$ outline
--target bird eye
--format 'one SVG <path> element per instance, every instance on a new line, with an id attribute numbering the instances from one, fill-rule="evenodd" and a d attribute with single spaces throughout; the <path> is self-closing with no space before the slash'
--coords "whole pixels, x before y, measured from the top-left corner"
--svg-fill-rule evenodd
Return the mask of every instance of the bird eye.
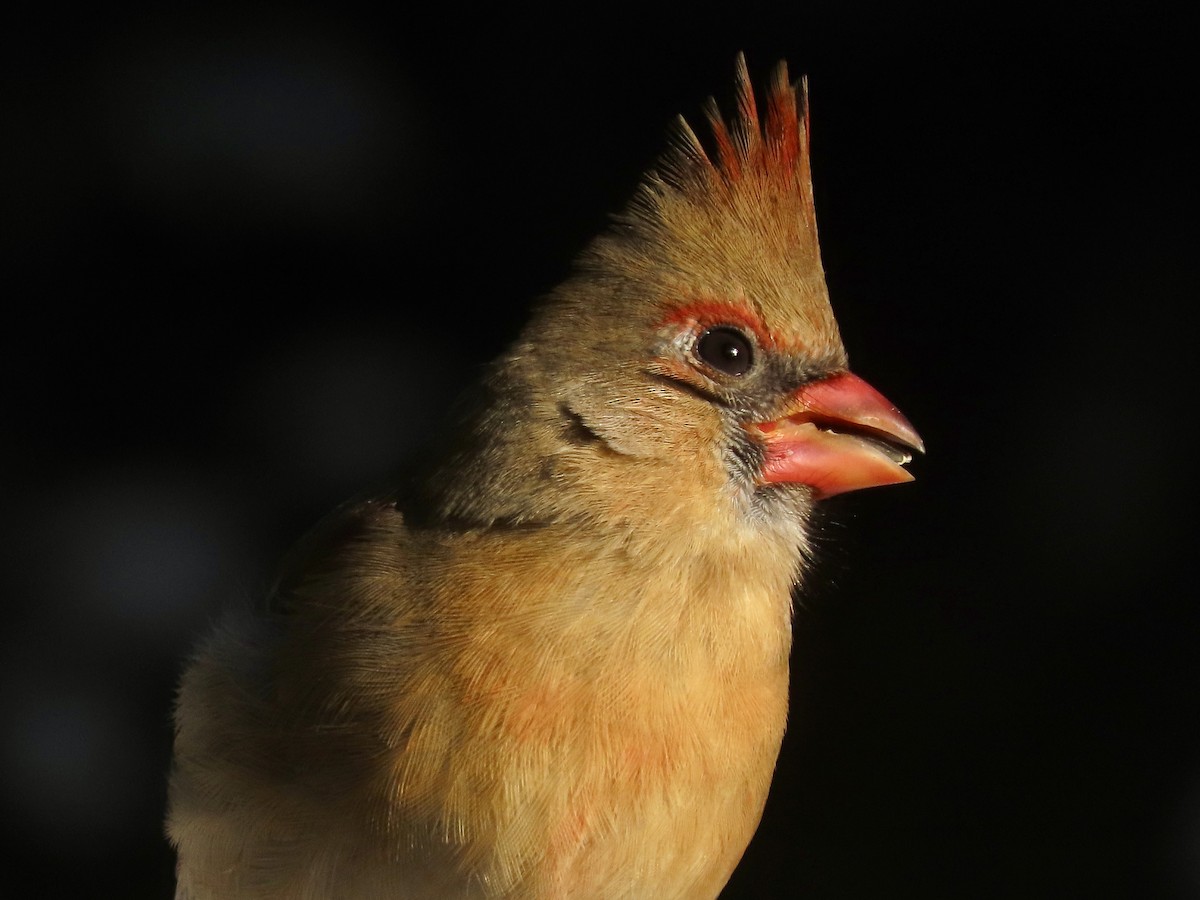
<path id="1" fill-rule="evenodd" d="M 739 376 L 746 374 L 753 364 L 753 348 L 748 338 L 737 330 L 729 327 L 715 327 L 704 332 L 697 340 L 695 346 L 695 353 L 705 363 L 715 369 L 728 375 Z"/>

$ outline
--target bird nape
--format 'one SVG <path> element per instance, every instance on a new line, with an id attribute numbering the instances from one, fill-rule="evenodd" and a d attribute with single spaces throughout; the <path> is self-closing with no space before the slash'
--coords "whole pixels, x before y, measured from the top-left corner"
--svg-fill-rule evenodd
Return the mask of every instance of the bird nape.
<path id="1" fill-rule="evenodd" d="M 849 371 L 820 263 L 809 168 L 806 93 L 779 64 L 767 88 L 761 118 L 743 58 L 737 58 L 737 111 L 728 125 L 710 101 L 706 143 L 680 118 L 668 149 L 620 216 L 584 250 L 569 278 L 544 298 L 516 343 L 488 369 L 480 397 L 436 467 L 396 493 L 350 504 L 294 552 L 264 611 L 230 613 L 192 656 L 179 690 L 167 830 L 178 852 L 179 898 L 598 898 L 624 900 L 716 897 L 731 875 L 760 819 L 786 722 L 792 593 L 805 575 L 809 513 L 820 499 L 840 492 L 912 479 L 903 466 L 923 445 L 914 429 L 887 399 Z"/>

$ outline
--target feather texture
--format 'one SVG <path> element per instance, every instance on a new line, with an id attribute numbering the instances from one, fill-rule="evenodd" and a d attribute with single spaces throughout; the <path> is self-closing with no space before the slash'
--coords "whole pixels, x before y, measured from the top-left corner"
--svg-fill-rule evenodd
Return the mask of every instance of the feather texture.
<path id="1" fill-rule="evenodd" d="M 616 223 L 584 252 L 573 275 L 543 301 L 517 343 L 492 366 L 460 434 L 436 468 L 391 495 L 347 506 L 304 542 L 284 569 L 266 612 L 233 614 L 199 647 L 180 684 L 168 832 L 179 853 L 180 900 L 339 897 L 663 900 L 716 897 L 758 824 L 785 726 L 792 594 L 803 573 L 814 491 L 804 484 L 764 485 L 762 463 L 771 449 L 750 425 L 793 415 L 797 389 L 845 369 L 845 356 L 824 285 L 813 217 L 804 85 L 792 86 L 781 64 L 770 82 L 762 123 L 744 58 L 738 56 L 733 124 L 707 106 L 713 154 L 680 118 L 667 151 Z M 702 341 L 716 328 L 753 367 L 734 378 L 714 368 Z"/>

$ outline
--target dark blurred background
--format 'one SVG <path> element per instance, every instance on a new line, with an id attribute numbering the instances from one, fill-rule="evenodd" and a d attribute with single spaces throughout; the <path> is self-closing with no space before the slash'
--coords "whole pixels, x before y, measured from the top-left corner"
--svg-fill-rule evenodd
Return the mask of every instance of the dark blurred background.
<path id="1" fill-rule="evenodd" d="M 759 81 L 780 56 L 810 76 L 816 192 L 828 281 L 856 370 L 897 402 L 928 440 L 915 484 L 831 501 L 819 573 L 797 611 L 793 716 L 767 814 L 725 898 L 1200 897 L 1200 618 L 1194 598 L 1195 168 L 1196 64 L 1187 24 L 1153 12 L 1109 12 L 795 3 L 765 11 L 625 10 L 607 4 L 526 15 L 309 5 L 10 11 L 3 38 L 0 385 L 0 556 L 6 601 L 0 645 L 0 763 L 5 897 L 171 897 L 173 857 L 161 835 L 173 686 L 190 643 L 228 599 L 262 592 L 280 555 L 323 511 L 399 466 L 431 435 L 446 404 L 517 331 L 531 300 L 565 274 L 572 256 L 628 197 L 678 111 L 694 117 L 708 92 L 728 102 L 735 51 L 743 48 Z"/>

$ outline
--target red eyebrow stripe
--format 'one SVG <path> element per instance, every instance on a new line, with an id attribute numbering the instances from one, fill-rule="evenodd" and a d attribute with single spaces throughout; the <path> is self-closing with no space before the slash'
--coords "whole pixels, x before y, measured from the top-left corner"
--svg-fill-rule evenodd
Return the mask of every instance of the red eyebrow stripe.
<path id="1" fill-rule="evenodd" d="M 769 348 L 774 348 L 777 342 L 767 329 L 759 316 L 752 310 L 742 305 L 713 301 L 703 301 L 677 308 L 663 320 L 663 324 L 676 324 L 695 323 L 707 327 L 724 324 L 739 325 L 753 332 L 760 345 Z"/>

